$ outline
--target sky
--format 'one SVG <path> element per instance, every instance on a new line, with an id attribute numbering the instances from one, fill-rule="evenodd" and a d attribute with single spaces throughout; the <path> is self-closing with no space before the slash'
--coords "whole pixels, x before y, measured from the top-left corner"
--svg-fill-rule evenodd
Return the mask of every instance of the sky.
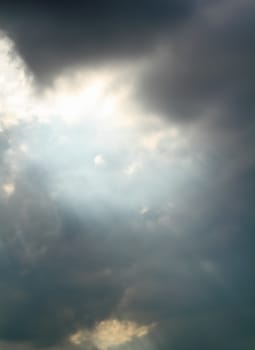
<path id="1" fill-rule="evenodd" d="M 253 350 L 255 346 L 255 252 L 255 180 L 255 88 L 255 4 L 253 0 L 59 0 L 29 1 L 2 0 L 0 7 L 0 315 L 0 350 Z"/>

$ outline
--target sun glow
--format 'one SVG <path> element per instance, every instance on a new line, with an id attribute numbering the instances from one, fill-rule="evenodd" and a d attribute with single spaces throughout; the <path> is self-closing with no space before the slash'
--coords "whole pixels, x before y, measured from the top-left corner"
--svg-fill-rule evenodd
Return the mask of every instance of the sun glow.
<path id="1" fill-rule="evenodd" d="M 15 47 L 13 43 L 4 33 L 0 33 L 0 63 L 1 67 L 0 88 L 0 109 L 1 123 L 2 127 L 7 128 L 22 122 L 30 122 L 35 120 L 42 123 L 52 123 L 57 119 L 62 120 L 69 125 L 79 123 L 85 119 L 98 118 L 101 122 L 106 118 L 109 125 L 114 119 L 116 124 L 119 118 L 116 117 L 125 110 L 125 119 L 129 119 L 128 114 L 131 113 L 131 106 L 127 100 L 131 87 L 130 82 L 121 83 L 116 88 L 116 82 L 123 73 L 120 69 L 99 69 L 96 71 L 86 70 L 81 68 L 68 74 L 63 74 L 57 77 L 51 85 L 37 93 L 33 87 L 33 82 L 32 75 L 28 73 L 28 69 L 23 61 L 15 51 Z"/>
<path id="2" fill-rule="evenodd" d="M 5 128 L 19 123 L 31 117 L 31 98 L 32 90 L 31 86 L 32 82 L 32 78 L 28 73 L 25 65 L 21 58 L 16 54 L 14 44 L 4 33 L 0 32 L 0 65 L 1 69 L 0 82 L 0 107 L 1 127 Z"/>
<path id="3" fill-rule="evenodd" d="M 102 210 L 109 206 L 140 213 L 145 221 L 151 215 L 145 215 L 148 211 L 152 214 L 154 206 L 161 206 L 166 187 L 174 201 L 178 181 L 182 181 L 183 166 L 187 166 L 184 160 L 191 159 L 187 175 L 193 171 L 191 154 L 193 151 L 183 133 L 174 126 L 167 126 L 160 118 L 151 118 L 148 112 L 141 109 L 134 97 L 135 71 L 129 75 L 131 67 L 106 67 L 95 70 L 81 68 L 63 73 L 55 78 L 52 84 L 39 90 L 34 87 L 32 77 L 23 61 L 15 50 L 14 44 L 3 33 L 0 38 L 0 63 L 4 67 L 0 82 L 0 109 L 2 137 L 8 139 L 5 160 L 9 167 L 9 174 L 4 174 L 1 180 L 2 191 L 7 198 L 17 193 L 16 180 L 26 163 L 35 164 L 50 174 L 49 185 L 56 201 L 60 197 L 62 202 L 75 202 L 79 208 L 96 204 L 96 210 L 102 204 Z M 167 184 L 162 183 L 162 176 L 167 173 Z"/>
<path id="4" fill-rule="evenodd" d="M 103 72 L 95 74 L 91 74 L 91 72 L 82 71 L 77 74 L 67 77 L 61 77 L 56 80 L 53 86 L 45 91 L 41 101 L 36 108 L 36 113 L 41 119 L 46 118 L 50 115 L 60 118 L 68 124 L 78 123 L 82 120 L 97 116 L 101 118 L 111 118 L 116 112 L 122 96 L 113 93 L 109 90 L 109 86 L 114 78 L 114 76 Z"/>

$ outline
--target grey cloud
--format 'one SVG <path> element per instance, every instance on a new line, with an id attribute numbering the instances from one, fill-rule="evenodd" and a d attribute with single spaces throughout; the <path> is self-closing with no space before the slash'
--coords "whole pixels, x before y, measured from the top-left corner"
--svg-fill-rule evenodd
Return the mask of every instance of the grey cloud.
<path id="1" fill-rule="evenodd" d="M 240 342 L 253 334 L 249 327 L 253 323 L 252 307 L 255 284 L 252 275 L 254 260 L 252 249 L 254 241 L 252 234 L 254 223 L 250 213 L 239 209 L 239 217 L 234 217 L 228 204 L 236 196 L 242 203 L 251 182 L 250 178 L 242 176 L 243 188 L 237 178 L 230 187 L 216 192 L 208 186 L 201 195 L 201 189 L 195 190 L 191 197 L 184 196 L 178 204 L 182 208 L 182 220 L 176 222 L 177 235 L 171 232 L 171 222 L 168 228 L 157 224 L 157 232 L 148 232 L 146 216 L 141 223 L 134 215 L 130 221 L 122 211 L 114 210 L 94 219 L 89 207 L 77 210 L 54 203 L 60 225 L 56 231 L 55 217 L 46 213 L 54 208 L 47 189 L 33 181 L 29 174 L 35 174 L 34 170 L 22 175 L 23 187 L 17 182 L 16 194 L 7 203 L 1 202 L 3 216 L 1 220 L 6 233 L 2 238 L 1 265 L 2 297 L 1 338 L 14 342 L 26 341 L 43 346 L 65 342 L 70 333 L 80 328 L 90 327 L 96 322 L 112 316 L 131 319 L 141 322 L 157 322 L 160 337 L 153 333 L 151 341 L 157 349 L 166 347 L 170 344 L 175 349 L 184 349 L 190 344 L 222 348 L 230 346 L 233 337 Z M 26 201 L 30 202 L 28 213 L 23 221 L 19 219 Z M 226 318 L 225 326 L 230 329 L 223 332 L 218 323 Z M 134 220 L 138 221 L 135 231 L 133 227 Z M 156 344 L 159 337 L 163 343 Z M 215 332 L 218 338 L 213 342 Z M 39 223 L 37 212 L 41 215 Z M 170 339 L 164 332 L 171 334 Z M 24 189 L 30 185 L 30 191 Z"/>
<path id="2" fill-rule="evenodd" d="M 253 118 L 254 110 L 254 74 L 253 63 L 255 55 L 254 38 L 254 25 L 253 21 L 255 9 L 252 1 L 247 0 L 241 3 L 237 1 L 220 1 L 209 4 L 197 11 L 190 21 L 186 21 L 182 27 L 169 41 L 165 41 L 158 55 L 146 71 L 138 90 L 145 99 L 145 106 L 178 121 L 189 121 L 195 118 L 214 118 L 219 125 L 225 128 L 232 124 L 239 127 L 248 123 Z"/>
<path id="3" fill-rule="evenodd" d="M 249 133 L 239 134 L 234 143 L 220 142 L 206 149 L 205 165 L 187 181 L 180 181 L 175 192 L 171 192 L 170 174 L 175 169 L 163 168 L 155 176 L 150 169 L 151 179 L 146 188 L 159 180 L 152 177 L 165 178 L 164 185 L 160 190 L 159 201 L 150 202 L 150 210 L 142 216 L 124 205 L 120 206 L 113 205 L 111 195 L 101 203 L 100 198 L 85 199 L 91 182 L 83 182 L 84 201 L 66 200 L 62 197 L 52 197 L 56 169 L 51 167 L 47 159 L 44 167 L 38 160 L 19 160 L 21 167 L 15 179 L 16 190 L 10 198 L 1 197 L 1 269 L 1 303 L 0 331 L 1 339 L 9 342 L 14 347 L 23 342 L 29 343 L 32 348 L 54 346 L 65 349 L 69 335 L 80 328 L 91 327 L 97 322 L 112 317 L 144 323 L 156 322 L 157 326 L 147 337 L 132 343 L 133 348 L 163 349 L 171 347 L 178 350 L 200 346 L 220 349 L 237 348 L 252 349 L 252 343 L 254 315 L 253 311 L 255 282 L 253 276 L 254 216 L 250 208 L 254 207 L 253 169 L 250 157 L 245 162 L 243 157 L 236 157 L 238 149 L 249 156 Z M 32 129 L 34 137 L 40 145 L 45 142 L 46 131 L 42 125 Z M 11 135 L 19 143 L 23 138 L 29 140 L 28 134 L 18 127 Z M 10 170 L 7 162 L 2 164 L 2 169 L 8 174 Z M 77 161 L 68 159 L 71 164 L 78 170 Z M 174 199 L 175 206 L 168 206 L 167 202 Z M 6 145 L 2 150 L 3 156 L 9 150 Z M 58 152 L 51 143 L 51 153 Z M 149 175 L 146 171 L 138 182 Z M 66 173 L 66 167 L 60 169 Z M 71 175 L 70 180 L 76 186 Z M 127 195 L 123 189 L 122 196 Z"/>
<path id="4" fill-rule="evenodd" d="M 123 2 L 112 0 L 107 2 L 101 1 L 47 1 L 35 3 L 29 1 L 21 4 L 19 1 L 3 2 L 0 19 L 2 29 L 6 30 L 16 43 L 17 47 L 31 69 L 42 79 L 69 65 L 94 63 L 98 61 L 102 63 L 106 60 L 115 60 L 121 58 L 125 60 L 129 58 L 143 56 L 145 52 L 153 48 L 165 30 L 168 31 L 184 18 L 191 14 L 196 2 L 184 0 L 178 1 L 174 0 L 146 1 L 142 0 Z"/>

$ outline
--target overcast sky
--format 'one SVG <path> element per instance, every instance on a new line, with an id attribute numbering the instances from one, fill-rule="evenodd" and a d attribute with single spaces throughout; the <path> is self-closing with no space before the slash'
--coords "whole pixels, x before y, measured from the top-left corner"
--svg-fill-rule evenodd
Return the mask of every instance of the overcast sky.
<path id="1" fill-rule="evenodd" d="M 2 0 L 0 6 L 0 328 L 0 350 L 253 350 L 255 346 L 255 235 L 255 104 L 255 4 L 253 0 L 62 0 L 28 1 Z"/>

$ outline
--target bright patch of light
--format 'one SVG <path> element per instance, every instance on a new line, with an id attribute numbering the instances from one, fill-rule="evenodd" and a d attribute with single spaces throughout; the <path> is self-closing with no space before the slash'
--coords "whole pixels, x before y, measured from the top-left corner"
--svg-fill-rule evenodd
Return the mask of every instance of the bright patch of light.
<path id="1" fill-rule="evenodd" d="M 21 144 L 19 147 L 20 151 L 24 153 L 27 153 L 29 148 L 28 147 L 26 144 Z"/>
<path id="2" fill-rule="evenodd" d="M 140 214 L 142 215 L 146 215 L 144 214 L 148 213 L 149 209 L 147 206 L 142 207 L 140 210 Z"/>
<path id="3" fill-rule="evenodd" d="M 15 187 L 13 183 L 7 183 L 3 185 L 2 184 L 2 189 L 4 193 L 7 197 L 9 197 L 14 193 L 15 189 Z"/>
<path id="4" fill-rule="evenodd" d="M 97 77 L 92 77 L 86 79 L 86 76 L 83 76 L 83 81 L 82 81 L 76 77 L 72 77 L 72 82 L 70 85 L 70 79 L 62 78 L 57 80 L 52 88 L 45 91 L 43 99 L 37 108 L 37 115 L 43 118 L 49 115 L 49 113 L 63 119 L 66 123 L 71 124 L 79 122 L 80 118 L 87 118 L 96 110 L 101 113 L 105 113 L 104 106 L 106 102 L 105 100 L 109 98 L 104 96 L 104 91 L 107 80 L 102 74 L 100 79 Z"/>
<path id="5" fill-rule="evenodd" d="M 175 200 L 181 181 L 186 181 L 183 170 L 189 175 L 196 171 L 193 152 L 190 141 L 182 131 L 165 123 L 159 118 L 148 118 L 147 112 L 141 110 L 133 97 L 134 73 L 128 74 L 130 68 L 113 66 L 95 70 L 78 69 L 60 76 L 48 87 L 39 91 L 33 88 L 33 83 L 23 62 L 15 51 L 14 46 L 8 38 L 2 35 L 0 39 L 0 63 L 3 68 L 0 80 L 0 127 L 2 138 L 7 145 L 4 151 L 4 160 L 8 166 L 8 173 L 3 175 L 2 183 L 12 181 L 18 183 L 17 178 L 27 166 L 35 164 L 49 174 L 47 185 L 55 200 L 77 203 L 77 210 L 86 207 L 97 212 L 100 207 L 101 213 L 111 207 L 145 215 L 149 209 L 159 206 L 165 199 L 166 194 Z M 9 197 L 16 189 L 7 184 L 2 190 Z M 164 217 L 168 219 L 170 208 Z"/>
<path id="6" fill-rule="evenodd" d="M 14 46 L 11 40 L 2 33 L 0 31 L 0 64 L 1 68 L 0 83 L 0 107 L 1 127 L 9 127 L 17 124 L 27 119 L 32 116 L 30 111 L 31 107 L 31 78 L 28 76 L 24 62 L 21 59 L 15 52 Z"/>
<path id="7" fill-rule="evenodd" d="M 106 164 L 106 160 L 104 158 L 101 154 L 97 155 L 96 155 L 94 159 L 94 162 L 95 166 L 102 166 Z"/>
<path id="8" fill-rule="evenodd" d="M 80 330 L 74 334 L 70 336 L 70 341 L 72 344 L 79 345 L 87 342 L 91 343 L 99 349 L 102 350 L 106 350 L 113 347 L 127 343 L 131 341 L 136 338 L 140 338 L 145 336 L 154 326 L 154 324 L 148 325 L 138 325 L 137 323 L 129 321 L 120 321 L 116 319 L 111 319 L 105 321 L 99 322 L 92 331 L 86 330 Z"/>
<path id="9" fill-rule="evenodd" d="M 142 167 L 142 164 L 139 162 L 133 162 L 127 166 L 124 170 L 124 174 L 130 177 L 137 173 Z"/>

